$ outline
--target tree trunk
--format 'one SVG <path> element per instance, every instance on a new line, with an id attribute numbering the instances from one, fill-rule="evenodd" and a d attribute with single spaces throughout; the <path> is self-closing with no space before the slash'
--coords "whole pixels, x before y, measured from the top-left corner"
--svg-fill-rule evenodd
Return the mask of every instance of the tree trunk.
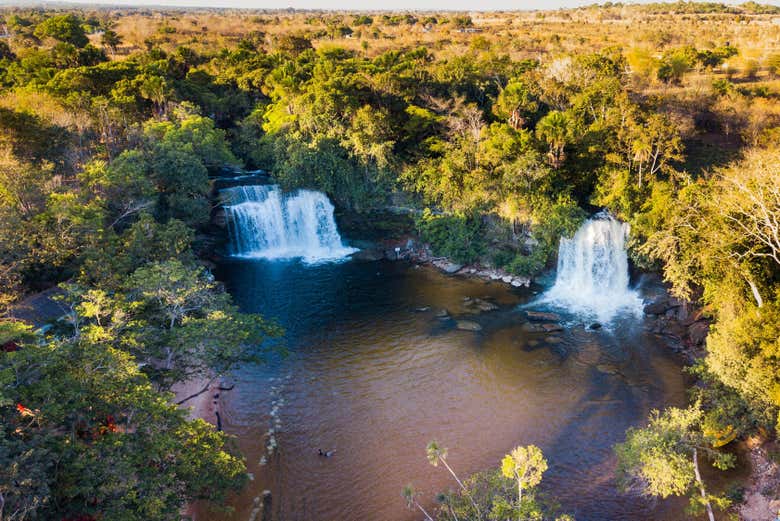
<path id="1" fill-rule="evenodd" d="M 457 476 L 452 469 L 446 462 L 443 458 L 440 458 L 440 460 L 450 473 L 459 485 L 466 492 L 466 488 L 459 478 Z"/>
<path id="2" fill-rule="evenodd" d="M 748 278 L 747 281 L 749 285 L 753 295 L 757 303 L 757 307 L 761 308 L 763 305 L 763 300 L 761 296 L 757 286 L 753 280 Z"/>
<path id="3" fill-rule="evenodd" d="M 427 520 L 430 521 L 434 521 L 430 515 L 427 512 L 419 503 L 415 502 L 415 503 L 419 509 L 423 512 L 426 517 Z"/>
<path id="4" fill-rule="evenodd" d="M 641 190 L 642 186 L 642 168 L 643 164 L 641 161 L 639 167 L 638 186 L 639 187 L 637 188 Z"/>
<path id="5" fill-rule="evenodd" d="M 479 508 L 468 490 L 451 468 L 442 457 L 440 460 L 451 474 L 456 481 L 470 500 L 475 509 L 479 519 L 481 519 L 481 513 Z"/>
<path id="6" fill-rule="evenodd" d="M 709 521 L 715 521 L 713 510 L 709 500 L 708 500 L 703 482 L 700 473 L 698 463 L 698 455 L 697 450 L 698 449 L 694 448 L 693 455 L 693 459 L 695 476 L 697 483 L 699 487 L 700 493 L 704 503 L 707 511 Z"/>
<path id="7" fill-rule="evenodd" d="M 518 479 L 517 483 L 518 487 L 518 511 L 519 509 L 518 517 L 518 521 L 523 521 L 522 517 L 522 509 L 521 511 L 522 503 L 522 484 L 520 480 Z"/>

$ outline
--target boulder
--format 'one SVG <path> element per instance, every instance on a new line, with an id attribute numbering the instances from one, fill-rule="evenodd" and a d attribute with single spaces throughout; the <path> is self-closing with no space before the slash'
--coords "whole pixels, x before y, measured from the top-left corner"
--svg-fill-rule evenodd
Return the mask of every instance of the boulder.
<path id="1" fill-rule="evenodd" d="M 530 279 L 522 277 L 514 277 L 511 282 L 512 287 L 529 287 L 530 285 Z"/>
<path id="2" fill-rule="evenodd" d="M 226 212 L 224 208 L 220 206 L 215 209 L 211 217 L 211 223 L 215 226 L 223 229 L 227 227 L 227 216 Z"/>
<path id="3" fill-rule="evenodd" d="M 438 260 L 433 262 L 433 265 L 442 271 L 448 274 L 453 274 L 459 271 L 463 268 L 463 264 L 458 264 L 447 260 Z"/>
<path id="4" fill-rule="evenodd" d="M 588 329 L 593 330 L 598 330 L 602 328 L 602 324 L 598 323 L 599 322 L 594 322 L 588 326 Z"/>
<path id="5" fill-rule="evenodd" d="M 706 321 L 698 321 L 688 327 L 688 331 L 687 332 L 689 341 L 696 346 L 703 346 L 706 340 L 707 336 L 709 332 L 709 323 Z"/>
<path id="6" fill-rule="evenodd" d="M 546 332 L 557 332 L 562 331 L 565 329 L 560 324 L 552 323 L 543 323 L 545 324 L 541 324 L 541 328 Z"/>
<path id="7" fill-rule="evenodd" d="M 449 314 L 447 309 L 440 309 L 440 310 L 436 312 L 435 316 L 438 318 L 443 319 L 449 318 Z"/>
<path id="8" fill-rule="evenodd" d="M 560 317 L 558 314 L 550 312 L 528 311 L 526 313 L 527 318 L 532 321 L 545 322 L 559 321 Z"/>
<path id="9" fill-rule="evenodd" d="M 465 320 L 460 320 L 455 323 L 458 330 L 470 331 L 477 332 L 482 330 L 482 326 L 476 322 Z"/>
<path id="10" fill-rule="evenodd" d="M 682 302 L 675 298 L 671 298 L 665 295 L 659 297 L 644 306 L 644 313 L 650 315 L 662 315 L 682 306 Z M 675 313 L 671 313 L 673 316 Z"/>
<path id="11" fill-rule="evenodd" d="M 364 261 L 375 261 L 380 260 L 385 258 L 385 253 L 381 249 L 377 248 L 371 248 L 367 249 L 360 250 L 352 254 L 351 257 L 353 260 Z"/>
<path id="12" fill-rule="evenodd" d="M 689 326 L 696 322 L 707 320 L 702 309 L 696 309 L 688 314 L 685 318 L 683 322 L 684 325 Z"/>
<path id="13" fill-rule="evenodd" d="M 683 325 L 676 321 L 667 321 L 663 326 L 661 332 L 663 336 L 667 337 L 679 342 L 686 336 L 687 332 L 686 328 Z"/>
<path id="14" fill-rule="evenodd" d="M 665 314 L 668 309 L 670 309 L 669 302 L 666 297 L 662 297 L 649 303 L 644 306 L 644 313 L 650 315 L 661 315 Z"/>

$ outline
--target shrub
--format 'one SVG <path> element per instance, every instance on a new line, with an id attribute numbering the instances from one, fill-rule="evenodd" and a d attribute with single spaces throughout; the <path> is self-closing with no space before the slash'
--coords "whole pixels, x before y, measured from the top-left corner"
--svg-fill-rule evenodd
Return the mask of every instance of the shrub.
<path id="1" fill-rule="evenodd" d="M 548 260 L 552 254 L 552 250 L 546 245 L 540 244 L 527 255 L 520 253 L 515 256 L 504 268 L 512 274 L 526 276 L 532 276 L 537 274 L 545 268 Z"/>
<path id="2" fill-rule="evenodd" d="M 485 244 L 482 232 L 483 228 L 482 221 L 478 215 L 464 215 L 460 214 L 446 215 L 438 215 L 426 208 L 416 225 L 422 239 L 431 245 L 433 252 L 437 255 L 445 256 L 457 262 L 469 263 L 477 260 L 485 251 Z"/>

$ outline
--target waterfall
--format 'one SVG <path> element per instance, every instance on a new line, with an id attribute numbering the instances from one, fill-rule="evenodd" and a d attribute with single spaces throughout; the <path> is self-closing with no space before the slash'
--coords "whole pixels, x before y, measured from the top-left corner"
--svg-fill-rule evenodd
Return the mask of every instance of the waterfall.
<path id="1" fill-rule="evenodd" d="M 284 195 L 277 185 L 251 185 L 228 188 L 220 192 L 227 214 L 232 253 L 237 256 L 274 259 L 285 258 L 302 258 L 306 263 L 340 259 L 357 250 L 343 245 L 334 218 L 334 207 L 324 193 L 304 189 Z"/>
<path id="2" fill-rule="evenodd" d="M 626 249 L 626 242 L 629 232 L 629 226 L 602 212 L 585 222 L 571 239 L 561 238 L 559 249 L 557 273 L 555 284 L 544 296 L 543 301 L 566 308 L 574 312 L 595 317 L 604 322 L 608 321 L 621 310 L 641 314 L 642 302 L 638 294 L 629 287 L 628 259 Z"/>

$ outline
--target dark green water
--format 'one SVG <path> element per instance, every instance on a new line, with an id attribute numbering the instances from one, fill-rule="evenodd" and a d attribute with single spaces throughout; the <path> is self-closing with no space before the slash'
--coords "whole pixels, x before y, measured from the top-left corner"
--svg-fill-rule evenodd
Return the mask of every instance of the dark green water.
<path id="1" fill-rule="evenodd" d="M 501 457 L 516 445 L 537 444 L 550 462 L 541 487 L 579 520 L 681 520 L 680 503 L 656 502 L 618 494 L 614 486 L 612 445 L 622 440 L 627 427 L 640 424 L 651 409 L 685 402 L 681 364 L 657 338 L 645 331 L 640 317 L 618 317 L 609 328 L 590 332 L 576 316 L 564 316 L 564 331 L 552 334 L 525 333 L 523 306 L 536 297 L 533 292 L 454 277 L 400 263 L 382 262 L 305 265 L 297 261 L 225 261 L 216 272 L 242 309 L 274 318 L 286 328 L 285 342 L 290 355 L 262 366 L 246 367 L 235 374 L 236 389 L 223 395 L 222 414 L 225 430 L 235 435 L 255 478 L 245 492 L 231 502 L 237 511 L 232 516 L 201 511 L 199 519 L 248 520 L 253 498 L 266 489 L 272 490 L 274 519 L 290 521 L 411 521 L 420 517 L 406 510 L 399 492 L 409 481 L 424 492 L 425 506 L 433 507 L 435 492 L 454 485 L 445 470 L 427 464 L 425 444 L 434 438 L 449 449 L 448 463 L 462 476 L 498 465 Z M 440 309 L 483 326 L 480 332 L 457 331 L 454 320 L 435 316 Z M 500 306 L 496 311 L 472 315 L 464 297 L 484 298 Z M 337 451 L 332 459 L 317 456 L 319 448 Z M 269 429 L 278 447 L 269 455 Z"/>

